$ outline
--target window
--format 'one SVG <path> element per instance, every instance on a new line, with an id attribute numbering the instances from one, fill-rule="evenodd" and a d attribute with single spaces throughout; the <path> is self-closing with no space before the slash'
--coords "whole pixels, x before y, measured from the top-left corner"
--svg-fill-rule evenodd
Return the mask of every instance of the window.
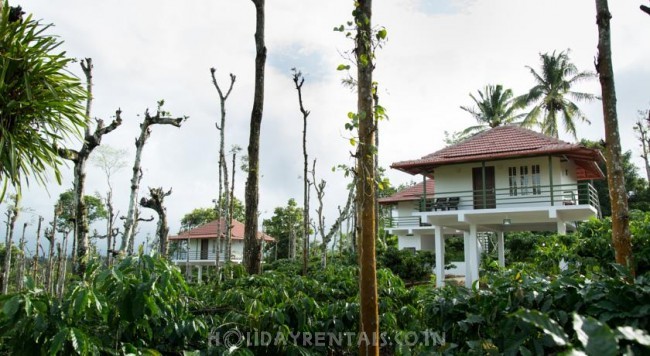
<path id="1" fill-rule="evenodd" d="M 520 190 L 522 195 L 528 195 L 529 193 L 529 183 L 528 166 L 520 166 L 520 185 L 521 189 Z"/>
<path id="2" fill-rule="evenodd" d="M 532 176 L 533 194 L 536 195 L 541 195 L 541 182 L 540 165 L 533 165 L 531 166 Z"/>
<path id="3" fill-rule="evenodd" d="M 510 167 L 508 168 L 509 176 L 509 190 L 510 196 L 517 196 L 517 171 L 516 167 Z"/>

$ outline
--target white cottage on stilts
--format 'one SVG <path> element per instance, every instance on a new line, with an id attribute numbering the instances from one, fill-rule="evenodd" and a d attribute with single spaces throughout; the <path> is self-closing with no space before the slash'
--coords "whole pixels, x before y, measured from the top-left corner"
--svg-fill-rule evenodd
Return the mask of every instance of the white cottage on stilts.
<path id="1" fill-rule="evenodd" d="M 397 235 L 400 248 L 435 250 L 437 286 L 444 285 L 445 271 L 444 266 L 445 236 L 462 235 L 464 239 L 465 286 L 469 287 L 479 279 L 480 250 L 477 236 L 483 232 L 496 233 L 499 265 L 504 266 L 504 233 L 515 231 L 555 231 L 560 235 L 575 229 L 576 223 L 601 214 L 598 195 L 590 180 L 605 178 L 598 164 L 605 160 L 599 150 L 567 142 L 516 126 L 507 125 L 490 129 L 461 142 L 418 159 L 394 163 L 391 167 L 413 175 L 422 175 L 422 183 L 387 198 L 380 199 L 380 203 L 394 205 L 393 216 L 388 227 L 389 232 Z"/>

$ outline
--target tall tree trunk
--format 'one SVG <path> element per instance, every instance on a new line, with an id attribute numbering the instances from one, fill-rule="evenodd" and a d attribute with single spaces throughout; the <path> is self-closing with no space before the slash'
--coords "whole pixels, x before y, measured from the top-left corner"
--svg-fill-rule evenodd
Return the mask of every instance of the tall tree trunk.
<path id="1" fill-rule="evenodd" d="M 37 286 L 38 284 L 38 276 L 40 261 L 40 238 L 42 223 L 44 219 L 42 216 L 39 216 L 38 221 L 36 239 L 36 243 L 35 252 L 33 260 L 32 278 Z"/>
<path id="2" fill-rule="evenodd" d="M 24 277 L 26 260 L 25 255 L 25 233 L 28 223 L 24 223 L 21 237 L 19 242 L 19 246 L 20 254 L 17 259 L 17 264 L 18 268 L 16 276 L 17 291 L 22 291 L 24 286 Z"/>
<path id="3" fill-rule="evenodd" d="M 218 215 L 224 222 L 226 240 L 229 232 L 231 224 L 229 211 L 230 207 L 230 202 L 228 176 L 228 171 L 225 156 L 225 136 L 226 110 L 225 104 L 233 88 L 236 78 L 234 74 L 230 73 L 230 84 L 226 93 L 224 94 L 217 82 L 215 75 L 216 69 L 210 68 L 213 83 L 219 95 L 220 101 L 220 110 L 221 116 L 220 123 L 214 123 L 220 134 L 219 167 L 219 178 Z M 228 251 L 228 242 L 226 241 L 225 261 L 229 261 L 230 257 Z M 218 249 L 217 252 L 217 271 L 219 266 L 218 255 Z M 218 231 L 218 239 L 221 239 L 221 231 Z M 223 196 L 222 193 L 222 173 L 223 175 Z"/>
<path id="4" fill-rule="evenodd" d="M 67 259 L 68 261 L 67 253 L 68 241 L 70 232 L 66 231 L 64 234 L 62 246 L 58 250 L 59 256 L 58 275 L 56 287 L 56 295 L 60 300 L 63 296 L 65 287 L 65 281 L 67 269 Z"/>
<path id="5" fill-rule="evenodd" d="M 361 355 L 379 355 L 378 339 L 379 333 L 378 300 L 376 273 L 375 238 L 376 225 L 375 216 L 375 184 L 374 138 L 375 133 L 373 109 L 373 84 L 372 80 L 373 64 L 372 31 L 371 23 L 372 13 L 372 0 L 358 0 L 354 15 L 357 28 L 355 55 L 356 54 L 358 82 L 358 107 L 357 111 L 359 126 L 359 144 L 357 154 L 357 205 L 360 211 L 360 218 L 358 226 L 359 238 L 360 284 L 361 336 L 359 344 L 359 351 Z"/>
<path id="6" fill-rule="evenodd" d="M 248 152 L 249 166 L 245 192 L 245 202 L 246 208 L 243 264 L 250 275 L 260 273 L 261 263 L 261 255 L 260 243 L 257 236 L 258 218 L 259 184 L 259 152 L 261 124 L 263 115 L 264 93 L 264 76 L 266 56 L 266 49 L 264 39 L 265 15 L 265 0 L 252 0 L 256 9 L 256 28 L 255 37 L 256 47 L 254 100 L 251 116 Z"/>
<path id="7" fill-rule="evenodd" d="M 648 147 L 649 140 L 648 135 L 648 128 L 650 125 L 650 110 L 648 111 L 649 119 L 638 119 L 633 128 L 639 134 L 638 138 L 641 143 L 642 151 L 641 158 L 643 159 L 646 173 L 646 178 L 649 183 L 650 181 L 650 163 L 649 159 L 650 151 L 649 153 L 650 147 Z"/>
<path id="8" fill-rule="evenodd" d="M 309 200 L 308 157 L 307 148 L 307 142 L 306 138 L 307 134 L 307 119 L 310 113 L 309 111 L 304 108 L 302 97 L 302 87 L 304 83 L 304 77 L 302 77 L 302 73 L 294 68 L 293 71 L 293 79 L 298 95 L 299 108 L 303 119 L 303 133 L 302 137 L 303 159 L 303 196 L 304 200 L 303 205 L 303 275 L 307 275 L 307 268 L 309 256 L 309 234 L 310 228 L 309 223 L 310 219 L 309 214 L 310 207 Z"/>
<path id="9" fill-rule="evenodd" d="M 54 214 L 51 231 L 48 233 L 47 228 L 44 235 L 49 241 L 49 249 L 48 262 L 46 271 L 45 282 L 45 289 L 49 294 L 53 294 L 54 276 L 54 255 L 55 237 L 57 229 L 57 223 L 58 217 L 61 212 L 61 207 L 58 203 L 54 208 Z"/>
<path id="10" fill-rule="evenodd" d="M 20 209 L 19 204 L 20 204 L 21 196 L 17 193 L 14 198 L 14 202 L 13 206 L 9 210 L 9 214 L 7 214 L 8 221 L 8 226 L 6 235 L 5 252 L 5 256 L 3 272 L 2 277 L 2 294 L 7 294 L 8 290 L 11 266 L 12 250 L 12 246 L 15 223 L 18 217 Z"/>
<path id="11" fill-rule="evenodd" d="M 232 154 L 232 178 L 230 190 L 230 200 L 229 215 L 228 217 L 229 225 L 226 231 L 226 261 L 231 261 L 232 253 L 232 221 L 234 217 L 234 193 L 236 170 L 236 160 L 237 152 L 239 152 L 240 148 L 239 146 L 233 146 L 231 150 Z"/>
<path id="12" fill-rule="evenodd" d="M 628 267 L 634 276 L 634 266 L 630 236 L 628 204 L 620 142 L 618 127 L 614 73 L 612 63 L 610 25 L 611 15 L 608 8 L 608 0 L 596 0 L 598 34 L 599 32 L 598 53 L 596 67 L 599 77 L 602 90 L 602 101 L 606 140 L 606 161 L 612 217 L 612 238 L 615 251 L 615 258 L 617 263 Z"/>
<path id="13" fill-rule="evenodd" d="M 159 243 L 159 248 L 158 252 L 164 257 L 167 257 L 168 247 L 168 237 L 169 229 L 166 216 L 166 209 L 164 206 L 164 198 L 172 193 L 171 189 L 165 193 L 161 186 L 158 188 L 149 188 L 150 194 L 150 198 L 143 197 L 140 202 L 140 206 L 152 209 L 157 213 L 159 217 L 157 231 L 157 236 Z"/>
<path id="14" fill-rule="evenodd" d="M 132 170 L 131 189 L 129 200 L 129 205 L 127 213 L 125 217 L 123 236 L 120 248 L 120 253 L 124 253 L 128 251 L 129 254 L 133 254 L 134 236 L 136 230 L 137 220 L 136 216 L 138 192 L 140 183 L 142 176 L 141 159 L 143 148 L 151 133 L 151 126 L 156 124 L 165 125 L 171 125 L 176 127 L 180 127 L 183 120 L 187 119 L 187 117 L 171 118 L 165 116 L 168 114 L 161 109 L 164 103 L 161 99 L 158 104 L 156 115 L 151 116 L 148 109 L 145 112 L 145 117 L 143 121 L 140 125 L 141 131 L 139 137 L 135 140 L 136 151 L 134 163 Z"/>
<path id="15" fill-rule="evenodd" d="M 112 266 L 114 240 L 116 236 L 114 231 L 115 215 L 112 199 L 112 188 L 109 182 L 109 190 L 107 194 L 106 202 L 108 215 L 107 224 L 107 234 L 106 232 L 107 240 L 107 256 L 106 254 L 107 262 L 107 266 Z"/>
<path id="16" fill-rule="evenodd" d="M 85 114 L 87 124 L 84 135 L 84 141 L 81 149 L 77 151 L 70 149 L 60 148 L 58 152 L 61 157 L 69 160 L 74 163 L 74 239 L 76 246 L 76 259 L 78 263 L 74 265 L 75 273 L 81 277 L 85 272 L 88 261 L 89 238 L 88 237 L 89 230 L 88 213 L 84 198 L 85 182 L 86 177 L 85 168 L 87 160 L 94 149 L 101 144 L 102 136 L 109 133 L 121 125 L 122 122 L 120 109 L 116 111 L 116 117 L 109 126 L 104 127 L 104 122 L 100 119 L 96 119 L 96 126 L 95 131 L 91 133 L 90 128 L 90 117 L 93 97 L 92 96 L 92 69 L 93 67 L 91 58 L 87 58 L 81 61 L 81 66 L 86 78 L 88 96 Z"/>

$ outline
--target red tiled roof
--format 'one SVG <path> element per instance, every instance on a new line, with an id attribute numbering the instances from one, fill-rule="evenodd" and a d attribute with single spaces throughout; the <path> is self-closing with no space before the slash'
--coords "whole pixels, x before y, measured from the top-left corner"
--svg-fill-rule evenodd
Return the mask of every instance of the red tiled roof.
<path id="1" fill-rule="evenodd" d="M 573 144 L 514 125 L 507 125 L 493 128 L 473 136 L 457 144 L 447 147 L 418 159 L 393 163 L 390 167 L 412 174 L 430 173 L 433 168 L 443 165 L 509 158 L 538 156 L 547 155 L 566 156 L 576 161 L 578 168 L 578 179 L 603 179 L 604 175 L 597 163 L 605 160 L 598 149 L 591 149 L 579 144 Z"/>
<path id="2" fill-rule="evenodd" d="M 218 231 L 224 238 L 226 233 L 225 219 L 218 219 L 195 228 L 181 233 L 176 236 L 171 236 L 167 239 L 172 240 L 200 239 L 216 239 Z M 244 240 L 244 224 L 234 219 L 232 221 L 232 226 L 231 235 L 233 240 Z M 274 241 L 274 238 L 264 233 L 258 232 L 258 238 L 262 238 L 263 235 L 265 241 Z"/>
<path id="3" fill-rule="evenodd" d="M 390 196 L 378 199 L 379 204 L 391 204 L 403 201 L 415 201 L 420 200 L 422 196 L 424 183 L 421 182 L 401 190 Z M 433 198 L 434 192 L 434 179 L 426 179 L 426 186 L 427 198 Z"/>

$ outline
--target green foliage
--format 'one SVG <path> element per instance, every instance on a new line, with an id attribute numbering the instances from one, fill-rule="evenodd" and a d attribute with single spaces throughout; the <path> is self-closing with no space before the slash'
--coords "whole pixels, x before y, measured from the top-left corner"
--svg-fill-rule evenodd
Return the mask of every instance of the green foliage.
<path id="1" fill-rule="evenodd" d="M 204 322 L 189 314 L 188 301 L 192 293 L 177 268 L 160 258 L 142 255 L 128 257 L 109 269 L 94 264 L 89 267 L 82 280 L 72 284 L 61 301 L 39 290 L 30 280 L 26 292 L 1 297 L 2 313 L 0 317 L 0 336 L 4 351 L 11 350 L 12 354 L 34 355 L 39 354 L 122 354 L 128 351 L 138 353 L 151 353 L 155 350 L 167 352 L 185 350 L 206 338 L 207 331 Z"/>
<path id="2" fill-rule="evenodd" d="M 593 320 L 612 329 L 622 328 L 636 335 L 642 334 L 639 330 L 649 330 L 650 280 L 642 277 L 637 279 L 635 284 L 628 284 L 620 275 L 616 278 L 597 274 L 590 279 L 573 272 L 562 274 L 550 279 L 538 273 L 513 269 L 509 271 L 494 272 L 487 275 L 480 289 L 475 291 L 453 286 L 424 290 L 420 298 L 422 326 L 445 333 L 446 344 L 441 346 L 437 351 L 453 348 L 453 353 L 495 353 L 548 354 L 557 353 L 565 349 L 569 342 L 580 337 L 578 330 L 574 330 L 572 315 L 576 313 L 587 318 L 592 325 L 598 325 Z M 630 343 L 623 341 L 623 345 L 638 354 L 646 352 L 644 338 L 640 336 L 642 342 Z M 605 335 L 606 331 L 592 330 L 596 335 Z M 538 327 L 545 331 L 541 334 L 534 331 Z"/>
<path id="3" fill-rule="evenodd" d="M 57 203 L 62 209 L 57 222 L 58 226 L 62 228 L 64 227 L 69 230 L 73 229 L 74 223 L 74 218 L 75 214 L 74 207 L 75 204 L 74 199 L 74 191 L 71 189 L 61 194 Z M 95 221 L 108 218 L 108 213 L 103 202 L 99 196 L 93 196 L 85 195 L 84 200 L 87 211 L 87 216 L 89 224 L 91 224 Z"/>
<path id="4" fill-rule="evenodd" d="M 589 93 L 577 92 L 570 90 L 579 82 L 595 78 L 595 72 L 579 72 L 576 66 L 570 62 L 568 51 L 557 52 L 540 54 L 541 65 L 540 72 L 528 67 L 536 83 L 527 94 L 521 96 L 516 99 L 517 105 L 524 106 L 533 105 L 524 120 L 523 125 L 530 127 L 538 125 L 543 133 L 549 136 L 558 137 L 558 123 L 560 116 L 566 131 L 576 137 L 575 119 L 590 123 L 574 101 L 591 101 L 598 98 L 594 95 Z"/>
<path id="5" fill-rule="evenodd" d="M 225 281 L 216 285 L 205 286 L 198 292 L 202 300 L 209 301 L 209 310 L 216 311 L 210 315 L 213 332 L 221 343 L 225 334 L 235 332 L 239 335 L 252 335 L 267 332 L 274 336 L 283 335 L 287 343 L 264 345 L 241 345 L 240 351 L 253 352 L 253 354 L 272 355 L 291 353 L 309 342 L 300 336 L 295 340 L 290 337 L 290 333 L 336 333 L 355 332 L 359 329 L 358 320 L 359 309 L 358 294 L 358 269 L 354 266 L 345 266 L 331 261 L 326 270 L 315 268 L 306 276 L 301 276 L 286 268 L 292 263 L 286 260 L 281 263 L 276 263 L 277 270 L 268 271 L 260 275 L 249 276 Z M 416 309 L 410 305 L 415 304 L 416 292 L 407 290 L 400 278 L 382 268 L 378 273 L 381 328 L 392 333 L 414 327 Z M 352 344 L 312 346 L 303 351 L 312 354 L 337 354 L 355 352 L 356 340 Z M 226 350 L 223 344 L 217 345 L 216 341 L 212 351 L 219 353 Z"/>
<path id="6" fill-rule="evenodd" d="M 562 261 L 572 270 L 589 275 L 593 273 L 606 273 L 616 275 L 618 267 L 614 266 L 614 251 L 611 238 L 611 219 L 608 217 L 603 219 L 592 219 L 586 222 L 582 222 L 575 233 L 567 235 L 543 234 L 535 234 L 528 232 L 506 234 L 505 243 L 507 264 L 518 263 L 524 263 L 541 272 L 551 275 L 561 272 L 559 266 Z M 639 275 L 650 271 L 650 221 L 650 213 L 635 211 L 630 211 L 630 226 L 635 262 L 635 269 Z"/>
<path id="7" fill-rule="evenodd" d="M 275 255 L 277 251 L 277 259 L 291 258 L 290 245 L 290 240 L 294 237 L 296 251 L 300 250 L 302 246 L 304 228 L 303 223 L 303 209 L 299 207 L 295 200 L 292 198 L 288 200 L 286 207 L 275 207 L 274 214 L 270 219 L 263 220 L 263 225 L 265 233 L 276 238 L 276 243 L 267 245 L 267 249 L 278 249 L 271 252 Z"/>
<path id="8" fill-rule="evenodd" d="M 476 105 L 477 108 L 461 106 L 461 109 L 471 114 L 479 125 L 469 127 L 462 131 L 459 136 L 452 139 L 457 142 L 488 129 L 503 125 L 514 123 L 518 119 L 524 115 L 516 112 L 521 109 L 521 104 L 516 102 L 513 93 L 511 89 L 503 89 L 503 85 L 487 85 L 483 91 L 478 91 L 479 99 L 472 94 L 469 95 Z"/>
<path id="9" fill-rule="evenodd" d="M 433 266 L 435 261 L 435 257 L 431 251 L 421 251 L 399 250 L 395 247 L 389 247 L 377 256 L 377 261 L 378 267 L 387 268 L 406 281 L 417 281 L 428 280 L 431 274 Z"/>
<path id="10" fill-rule="evenodd" d="M 21 21 L 8 22 L 10 8 L 5 0 L 0 22 L 0 123 L 0 176 L 4 187 L 9 183 L 19 187 L 22 179 L 33 177 L 40 183 L 45 183 L 46 173 L 52 167 L 59 184 L 61 178 L 59 168 L 61 162 L 57 152 L 57 144 L 72 136 L 78 136 L 85 125 L 83 106 L 86 95 L 79 80 L 66 69 L 73 59 L 67 58 L 65 52 L 59 49 L 62 42 L 55 36 L 46 33 L 52 25 L 42 25 L 30 15 Z M 0 197 L 4 196 L 4 188 Z"/>
<path id="11" fill-rule="evenodd" d="M 635 209 L 645 211 L 650 211 L 650 190 L 646 181 L 638 175 L 638 169 L 632 161 L 632 151 L 629 150 L 622 154 L 622 164 L 625 183 L 625 188 L 628 193 L 628 201 L 630 210 Z M 602 216 L 611 216 L 611 205 L 607 178 L 607 169 L 605 163 L 603 162 L 599 164 L 600 169 L 605 173 L 605 179 L 600 180 L 596 180 L 592 183 L 598 194 Z M 597 148 L 604 154 L 604 147 L 601 143 L 582 139 L 581 144 L 591 148 Z"/>

